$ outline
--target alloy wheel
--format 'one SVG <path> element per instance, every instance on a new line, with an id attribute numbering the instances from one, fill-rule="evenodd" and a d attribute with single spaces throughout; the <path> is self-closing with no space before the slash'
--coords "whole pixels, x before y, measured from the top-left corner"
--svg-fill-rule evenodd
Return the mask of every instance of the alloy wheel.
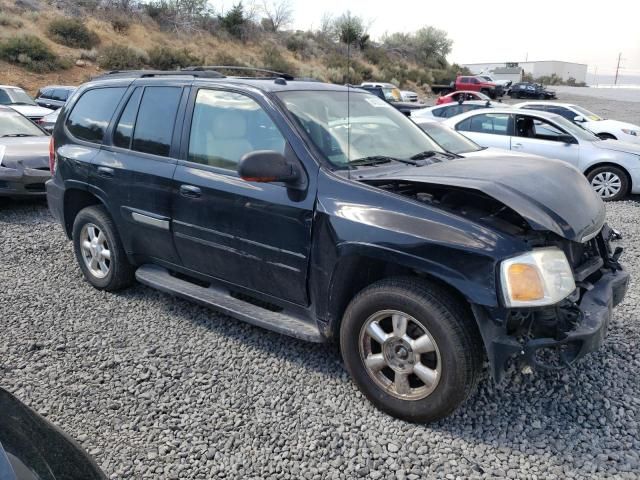
<path id="1" fill-rule="evenodd" d="M 360 355 L 368 374 L 380 388 L 393 397 L 404 400 L 420 400 L 430 395 L 438 385 L 441 376 L 442 362 L 438 347 L 433 337 L 426 327 L 412 316 L 398 310 L 385 310 L 377 312 L 368 318 L 362 327 L 359 341 Z"/>
<path id="2" fill-rule="evenodd" d="M 81 229 L 80 243 L 83 259 L 87 268 L 94 277 L 99 278 L 105 278 L 109 273 L 111 262 L 111 252 L 106 237 L 99 227 L 92 223 L 88 223 Z"/>

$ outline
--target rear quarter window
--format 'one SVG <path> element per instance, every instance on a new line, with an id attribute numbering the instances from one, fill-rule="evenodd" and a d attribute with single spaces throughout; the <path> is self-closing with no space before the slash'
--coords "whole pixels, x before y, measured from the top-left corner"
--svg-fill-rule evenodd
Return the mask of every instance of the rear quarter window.
<path id="1" fill-rule="evenodd" d="M 106 87 L 104 88 L 97 88 L 87 91 L 78 99 L 66 121 L 66 126 L 68 130 L 75 138 L 89 142 L 101 144 L 108 126 L 117 106 L 127 88 L 121 87 Z"/>

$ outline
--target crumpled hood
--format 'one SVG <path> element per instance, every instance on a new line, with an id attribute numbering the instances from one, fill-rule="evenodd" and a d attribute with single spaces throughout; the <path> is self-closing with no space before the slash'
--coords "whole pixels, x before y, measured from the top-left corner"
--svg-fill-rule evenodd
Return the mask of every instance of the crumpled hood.
<path id="1" fill-rule="evenodd" d="M 40 169 L 49 166 L 49 143 L 50 137 L 44 135 L 39 137 L 9 137 L 0 139 L 0 167 L 13 168 L 20 166 L 25 168 Z"/>
<path id="2" fill-rule="evenodd" d="M 593 145 L 598 148 L 614 151 L 626 153 L 630 153 L 640 155 L 640 145 L 633 143 L 623 141 L 619 140 L 604 140 L 600 141 L 594 141 Z"/>
<path id="3" fill-rule="evenodd" d="M 23 115 L 30 118 L 41 117 L 46 115 L 52 112 L 53 110 L 35 105 L 7 105 L 17 111 Z"/>
<path id="4" fill-rule="evenodd" d="M 581 172 L 565 162 L 546 159 L 527 161 L 513 157 L 482 158 L 481 159 L 465 158 L 419 167 L 408 166 L 395 169 L 386 169 L 363 176 L 363 180 L 396 180 L 418 182 L 427 184 L 446 185 L 480 191 L 504 204 L 522 216 L 533 229 L 553 232 L 569 240 L 579 242 L 597 233 L 605 222 L 605 208 L 603 203 L 591 187 Z"/>

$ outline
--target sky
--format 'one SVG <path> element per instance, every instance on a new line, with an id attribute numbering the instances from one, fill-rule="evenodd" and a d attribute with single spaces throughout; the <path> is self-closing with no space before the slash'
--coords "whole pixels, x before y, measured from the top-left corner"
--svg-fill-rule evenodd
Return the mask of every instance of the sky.
<path id="1" fill-rule="evenodd" d="M 640 76 L 640 0 L 568 0 L 502 1 L 458 0 L 454 2 L 439 0 L 290 0 L 294 13 L 295 21 L 293 27 L 304 30 L 319 27 L 321 16 L 326 12 L 337 15 L 348 10 L 370 22 L 370 33 L 374 39 L 380 38 L 385 32 L 414 31 L 425 25 L 431 25 L 447 31 L 454 44 L 448 61 L 459 63 L 548 60 L 556 60 L 586 63 L 591 74 L 597 68 L 598 74 L 612 74 L 615 70 L 618 54 L 622 53 L 621 74 Z"/>

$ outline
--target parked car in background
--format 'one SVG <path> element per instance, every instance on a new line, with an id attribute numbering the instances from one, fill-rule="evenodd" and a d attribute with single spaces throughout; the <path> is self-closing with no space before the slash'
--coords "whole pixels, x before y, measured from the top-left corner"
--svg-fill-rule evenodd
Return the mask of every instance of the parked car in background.
<path id="1" fill-rule="evenodd" d="M 401 90 L 401 97 L 403 101 L 408 102 L 418 102 L 419 100 L 418 94 L 416 92 L 404 90 Z"/>
<path id="2" fill-rule="evenodd" d="M 482 93 L 473 91 L 456 91 L 445 95 L 439 96 L 436 101 L 436 105 L 439 105 L 453 102 L 468 101 L 485 101 L 483 102 L 491 101 L 490 97 Z"/>
<path id="3" fill-rule="evenodd" d="M 219 310 L 253 324 L 313 342 L 339 341 L 344 365 L 365 396 L 386 413 L 411 421 L 433 421 L 447 416 L 471 394 L 479 380 L 486 353 L 493 377 L 500 380 L 513 357 L 534 367 L 547 365 L 541 349 L 558 351 L 557 367 L 567 366 L 602 344 L 613 307 L 624 298 L 629 276 L 611 253 L 605 207 L 578 170 L 561 162 L 525 162 L 508 158 L 464 159 L 443 151 L 428 135 L 384 100 L 354 88 L 274 77 L 257 79 L 224 77 L 217 71 L 118 72 L 83 85 L 63 109 L 53 134 L 51 170 L 56 173 L 46 185 L 50 209 L 72 241 L 78 264 L 87 281 L 97 289 L 112 291 L 131 285 L 135 278 L 149 286 Z M 542 188 L 532 177 L 555 178 Z"/>
<path id="4" fill-rule="evenodd" d="M 52 132 L 60 113 L 60 109 L 57 109 L 52 112 L 46 115 L 40 119 L 35 122 L 48 133 Z"/>
<path id="5" fill-rule="evenodd" d="M 58 86 L 54 85 L 41 88 L 36 95 L 35 102 L 39 105 L 43 107 L 55 110 L 63 106 L 77 87 L 73 86 Z"/>
<path id="6" fill-rule="evenodd" d="M 503 104 L 496 104 L 489 101 L 469 101 L 465 102 L 449 103 L 443 105 L 439 105 L 417 109 L 411 112 L 411 118 L 415 121 L 425 118 L 431 118 L 442 121 L 460 114 L 474 110 L 480 109 L 491 108 L 498 105 L 503 108 Z"/>
<path id="7" fill-rule="evenodd" d="M 392 102 L 399 102 L 403 101 L 402 93 L 399 88 L 395 85 L 391 83 L 377 82 L 362 82 L 360 87 L 369 89 L 373 88 L 377 88 L 382 89 L 382 91 L 386 100 Z"/>
<path id="8" fill-rule="evenodd" d="M 0 85 L 0 105 L 9 106 L 31 120 L 35 122 L 52 111 L 52 110 L 37 105 L 33 99 L 21 88 L 14 86 Z"/>
<path id="9" fill-rule="evenodd" d="M 592 133 L 575 125 L 559 115 L 540 111 L 500 108 L 488 110 L 478 110 L 462 114 L 454 118 L 446 120 L 445 123 L 483 146 L 514 150 L 568 162 L 584 173 L 595 192 L 605 201 L 620 200 L 630 193 L 640 193 L 640 145 L 611 140 L 602 140 Z"/>
<path id="10" fill-rule="evenodd" d="M 50 137 L 41 129 L 22 115 L 11 108 L 0 106 L 0 197 L 18 197 L 45 196 L 45 182 L 51 177 L 49 167 L 49 145 Z"/>
<path id="11" fill-rule="evenodd" d="M 620 140 L 633 143 L 640 143 L 640 126 L 633 124 L 610 119 L 605 119 L 594 113 L 575 104 L 552 102 L 524 102 L 513 105 L 514 108 L 530 109 L 555 113 L 578 125 L 583 127 L 592 132 L 602 139 L 611 139 Z"/>
<path id="12" fill-rule="evenodd" d="M 528 82 L 520 82 L 512 85 L 509 91 L 509 96 L 512 98 L 530 98 L 542 100 L 549 99 L 555 99 L 556 95 L 555 91 L 549 90 L 540 84 Z"/>
<path id="13" fill-rule="evenodd" d="M 513 83 L 511 80 L 501 79 L 496 79 L 492 76 L 487 74 L 479 74 L 481 75 L 477 75 L 477 77 L 481 78 L 488 82 L 494 83 L 499 86 L 501 87 L 503 92 L 506 93 L 509 91 L 510 87 Z"/>
<path id="14" fill-rule="evenodd" d="M 27 406 L 6 390 L 0 388 L 0 479 L 5 480 L 107 480 L 107 478 L 94 461 L 73 439 Z"/>
<path id="15" fill-rule="evenodd" d="M 479 145 L 469 138 L 461 134 L 454 129 L 434 119 L 429 119 L 425 118 L 416 122 L 438 145 L 448 152 L 467 158 L 489 159 L 501 157 L 530 157 L 527 159 L 538 158 L 544 158 L 539 156 L 520 153 L 515 151 L 508 150 L 491 147 L 484 147 Z"/>
<path id="16" fill-rule="evenodd" d="M 488 96 L 492 99 L 496 99 L 504 94 L 503 88 L 495 83 L 486 80 L 478 76 L 457 76 L 455 83 L 455 91 L 476 91 L 484 94 Z"/>
<path id="17" fill-rule="evenodd" d="M 383 87 L 365 86 L 358 86 L 353 88 L 364 90 L 387 102 L 395 108 L 407 116 L 413 111 L 424 108 L 424 104 L 413 102 L 396 101 L 394 96 L 390 96 Z"/>

